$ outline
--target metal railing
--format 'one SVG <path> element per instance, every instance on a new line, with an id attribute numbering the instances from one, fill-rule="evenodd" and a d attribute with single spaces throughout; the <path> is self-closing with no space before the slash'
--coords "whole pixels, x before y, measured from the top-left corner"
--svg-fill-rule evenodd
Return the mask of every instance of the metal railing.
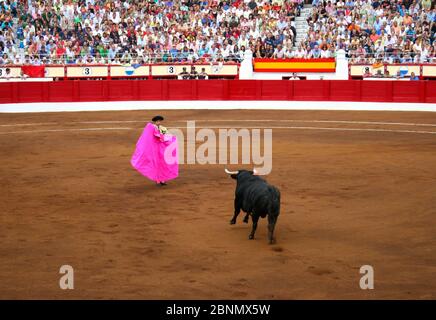
<path id="1" fill-rule="evenodd" d="M 432 64 L 436 63 L 436 55 L 434 54 L 424 56 L 418 53 L 403 51 L 394 53 L 392 52 L 385 52 L 369 54 L 367 53 L 361 53 L 350 51 L 348 51 L 346 55 L 348 59 L 349 64 L 381 64 L 385 63 L 392 64 L 405 64 L 409 63 L 422 64 Z"/>
<path id="2" fill-rule="evenodd" d="M 166 53 L 148 54 L 126 53 L 111 55 L 90 54 L 86 55 L 61 55 L 61 56 L 41 54 L 34 54 L 18 53 L 10 57 L 10 55 L 0 56 L 0 65 L 16 65 L 20 64 L 31 65 L 43 65 L 47 64 L 54 65 L 92 64 L 112 65 L 137 64 L 151 64 L 155 63 L 160 64 L 189 63 L 211 63 L 228 62 L 240 63 L 244 58 L 239 54 L 232 54 L 225 57 L 218 55 L 213 55 L 205 54 L 200 57 L 194 54 L 177 53 L 177 54 Z"/>
<path id="3" fill-rule="evenodd" d="M 212 64 L 217 63 L 241 63 L 243 59 L 243 54 L 238 53 L 229 55 L 225 57 L 219 55 L 204 55 L 200 57 L 197 55 L 190 55 L 183 53 L 179 53 L 175 54 L 167 53 L 141 54 L 125 52 L 121 54 L 103 56 L 99 54 L 90 55 L 60 55 L 62 56 L 21 53 L 0 55 L 0 65 L 74 65 L 78 64 L 111 65 L 173 64 L 186 63 L 208 63 Z M 434 53 L 424 57 L 418 53 L 410 52 L 382 52 L 370 54 L 358 52 L 351 50 L 346 53 L 349 64 L 375 64 L 379 63 L 400 64 L 408 63 L 431 64 L 436 64 L 436 57 Z M 301 59 L 311 59 L 309 54 Z M 279 60 L 282 58 L 274 58 Z"/>

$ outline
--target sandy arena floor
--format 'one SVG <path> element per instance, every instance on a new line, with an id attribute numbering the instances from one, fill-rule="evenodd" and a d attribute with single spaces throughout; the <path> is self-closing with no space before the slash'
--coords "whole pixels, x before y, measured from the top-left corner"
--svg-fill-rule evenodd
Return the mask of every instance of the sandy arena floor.
<path id="1" fill-rule="evenodd" d="M 0 298 L 49 299 L 77 298 L 92 299 L 189 299 L 193 298 L 214 299 L 388 299 L 436 299 L 436 113 L 308 111 L 151 111 L 30 114 L 0 114 Z M 243 224 L 241 215 L 236 226 L 229 225 L 233 210 L 234 181 L 224 174 L 222 165 L 181 165 L 179 178 L 163 188 L 157 187 L 130 167 L 130 157 L 144 124 L 156 113 L 164 113 L 167 128 L 183 126 L 185 120 L 197 120 L 197 126 L 280 127 L 273 130 L 273 169 L 267 180 L 282 189 L 282 209 L 276 229 L 277 245 L 267 245 L 265 220 L 261 220 L 254 242 L 247 239 L 251 225 Z M 59 267 L 65 264 L 73 266 L 75 273 L 75 290 L 59 289 Z M 375 290 L 359 289 L 360 265 L 373 265 L 375 272 Z"/>

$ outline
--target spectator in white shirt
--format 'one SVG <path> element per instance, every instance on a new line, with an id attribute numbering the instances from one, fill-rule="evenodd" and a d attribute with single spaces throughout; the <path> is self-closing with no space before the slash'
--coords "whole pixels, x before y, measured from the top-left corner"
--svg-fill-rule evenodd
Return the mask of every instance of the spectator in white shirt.
<path id="1" fill-rule="evenodd" d="M 285 56 L 285 49 L 281 46 L 283 45 L 278 45 L 274 52 L 273 57 L 274 58 L 279 59 L 283 59 Z"/>

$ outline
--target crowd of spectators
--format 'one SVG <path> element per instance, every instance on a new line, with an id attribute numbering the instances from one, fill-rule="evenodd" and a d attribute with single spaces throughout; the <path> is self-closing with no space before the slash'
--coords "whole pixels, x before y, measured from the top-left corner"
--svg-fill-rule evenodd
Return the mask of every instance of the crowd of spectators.
<path id="1" fill-rule="evenodd" d="M 436 11 L 434 1 L 428 0 L 396 0 L 392 1 L 344 0 L 335 0 L 327 1 L 313 0 L 314 9 L 308 20 L 309 26 L 308 37 L 301 46 L 303 51 L 309 51 L 313 57 L 322 57 L 323 53 L 330 48 L 339 49 L 344 49 L 347 53 L 351 63 L 419 63 L 436 62 L 435 54 L 436 50 L 435 34 L 436 28 Z"/>
<path id="2" fill-rule="evenodd" d="M 297 28 L 294 21 L 300 14 L 304 0 L 104 0 L 0 0 L 0 64 L 122 64 L 126 63 L 137 64 L 156 62 L 172 63 L 177 62 L 206 62 L 241 61 L 248 52 L 255 58 L 321 58 L 334 57 L 337 50 L 344 49 L 352 62 L 388 62 L 392 63 L 409 62 L 435 62 L 436 44 L 435 40 L 436 10 L 431 0 L 396 0 L 392 1 L 350 0 L 313 0 L 311 13 L 307 20 L 309 27 L 307 34 L 300 43 L 296 43 Z"/>
<path id="3" fill-rule="evenodd" d="M 0 0 L 0 63 L 7 64 L 30 63 L 34 64 L 49 63 L 121 63 L 223 61 L 241 61 L 249 47 L 258 56 L 270 57 L 275 56 L 282 57 L 282 48 L 292 49 L 296 32 L 294 25 L 294 19 L 301 6 L 301 0 L 286 1 L 282 0 L 234 0 L 225 1 L 219 0 L 145 0 L 141 1 L 127 0 L 55 0 L 48 1 L 8 0 Z"/>

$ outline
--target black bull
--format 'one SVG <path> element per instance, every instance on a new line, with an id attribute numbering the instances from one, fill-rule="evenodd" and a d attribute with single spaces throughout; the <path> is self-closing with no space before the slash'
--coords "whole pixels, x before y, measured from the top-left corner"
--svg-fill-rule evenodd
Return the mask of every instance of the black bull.
<path id="1" fill-rule="evenodd" d="M 237 181 L 234 204 L 234 215 L 229 224 L 235 224 L 240 211 L 243 210 L 246 214 L 246 215 L 243 221 L 248 224 L 249 215 L 251 214 L 253 224 L 249 239 L 254 239 L 255 232 L 257 227 L 258 221 L 260 217 L 264 218 L 268 215 L 268 238 L 271 245 L 275 240 L 273 234 L 274 230 L 280 211 L 280 191 L 275 187 L 269 184 L 262 178 L 253 174 L 253 171 L 241 170 L 234 172 L 226 172 L 230 173 L 231 177 Z"/>

